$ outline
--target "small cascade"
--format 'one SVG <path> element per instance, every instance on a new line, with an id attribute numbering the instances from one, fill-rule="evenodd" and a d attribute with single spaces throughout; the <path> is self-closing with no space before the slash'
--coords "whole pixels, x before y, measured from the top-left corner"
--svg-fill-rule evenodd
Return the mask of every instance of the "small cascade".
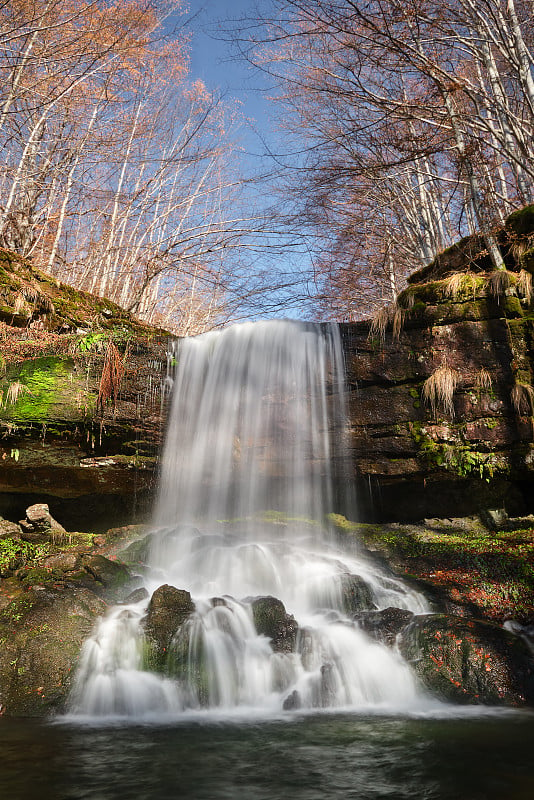
<path id="1" fill-rule="evenodd" d="M 346 438 L 342 353 L 337 327 L 280 321 L 244 324 L 182 341 L 176 353 L 173 393 L 147 571 L 143 578 L 152 600 L 114 608 L 86 643 L 71 698 L 71 711 L 79 714 L 138 716 L 201 709 L 281 711 L 303 708 L 410 708 L 420 699 L 411 670 L 394 649 L 368 636 L 358 625 L 358 615 L 395 607 L 416 614 L 428 611 L 424 598 L 360 553 L 356 544 L 350 553 L 339 545 L 328 523 L 328 514 L 350 507 Z"/>

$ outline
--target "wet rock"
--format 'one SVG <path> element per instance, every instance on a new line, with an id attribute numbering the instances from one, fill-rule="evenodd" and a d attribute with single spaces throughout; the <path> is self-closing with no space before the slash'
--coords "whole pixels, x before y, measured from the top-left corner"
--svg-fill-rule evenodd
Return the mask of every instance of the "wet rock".
<path id="1" fill-rule="evenodd" d="M 341 587 L 344 610 L 349 614 L 355 613 L 364 610 L 375 610 L 377 607 L 372 598 L 372 594 L 369 586 L 360 576 L 348 574 L 341 575 Z"/>
<path id="2" fill-rule="evenodd" d="M 525 642 L 516 635 L 493 624 L 464 618 L 445 615 L 424 615 L 415 618 L 402 632 L 399 642 L 401 653 L 411 664 L 426 688 L 443 700 L 466 704 L 485 704 L 515 706 L 534 705 L 534 660 Z"/>
<path id="3" fill-rule="evenodd" d="M 120 551 L 120 556 L 121 560 L 130 565 L 141 564 L 146 564 L 148 560 L 148 557 L 152 540 L 152 534 L 147 534 L 147 535 L 133 541 L 126 547 Z"/>
<path id="4" fill-rule="evenodd" d="M 68 593 L 48 587 L 24 591 L 3 608 L 0 614 L 0 714 L 35 716 L 62 710 L 69 691 L 83 642 L 91 632 L 97 618 L 105 612 L 105 603 L 92 592 L 84 588 L 78 588 Z"/>
<path id="5" fill-rule="evenodd" d="M 523 625 L 516 620 L 508 620 L 503 625 L 504 629 L 522 638 L 529 648 L 530 652 L 534 655 L 534 624 Z"/>
<path id="6" fill-rule="evenodd" d="M 395 644 L 398 635 L 410 622 L 413 618 L 413 613 L 404 609 L 390 607 L 384 610 L 376 611 L 360 612 L 354 615 L 353 618 L 360 628 L 368 634 L 372 638 L 391 647 Z"/>
<path id="7" fill-rule="evenodd" d="M 81 554 L 79 563 L 82 569 L 92 577 L 96 581 L 96 586 L 95 590 L 108 597 L 117 599 L 130 579 L 131 575 L 128 569 L 124 564 L 116 562 L 101 555 L 95 554 Z"/>
<path id="8" fill-rule="evenodd" d="M 283 710 L 296 710 L 300 708 L 302 704 L 300 695 L 297 690 L 293 690 L 285 699 L 283 703 Z"/>
<path id="9" fill-rule="evenodd" d="M 163 659 L 173 637 L 189 616 L 195 609 L 190 593 L 166 584 L 159 587 L 153 594 L 149 603 L 146 617 L 144 623 L 144 630 L 147 638 L 155 648 L 155 656 L 156 661 Z"/>
<path id="10" fill-rule="evenodd" d="M 145 587 L 141 587 L 131 592 L 125 599 L 124 602 L 127 604 L 132 604 L 140 602 L 148 598 L 149 594 Z"/>
<path id="11" fill-rule="evenodd" d="M 251 601 L 254 623 L 258 634 L 267 636 L 271 641 L 271 646 L 274 652 L 288 653 L 293 652 L 295 648 L 298 630 L 298 625 L 294 617 L 288 614 L 282 602 L 276 598 L 269 596 L 255 597 Z"/>

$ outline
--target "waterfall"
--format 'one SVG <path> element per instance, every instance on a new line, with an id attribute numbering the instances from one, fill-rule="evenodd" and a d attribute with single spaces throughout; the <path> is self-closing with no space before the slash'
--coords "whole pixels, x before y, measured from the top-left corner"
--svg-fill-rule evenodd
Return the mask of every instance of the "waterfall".
<path id="1" fill-rule="evenodd" d="M 424 598 L 384 571 L 354 546 L 350 552 L 339 544 L 327 521 L 330 514 L 350 510 L 349 474 L 342 349 L 337 326 L 277 321 L 242 324 L 181 341 L 177 350 L 172 397 L 147 569 L 143 579 L 152 600 L 142 602 L 114 608 L 85 645 L 71 698 L 74 713 L 138 715 L 199 709 L 282 711 L 298 708 L 348 707 L 357 709 L 383 707 L 408 708 L 418 701 L 418 690 L 411 672 L 396 650 L 368 637 L 354 620 L 355 615 L 392 607 L 422 614 L 428 610 Z M 172 601 L 159 619 L 153 609 L 167 597 Z"/>

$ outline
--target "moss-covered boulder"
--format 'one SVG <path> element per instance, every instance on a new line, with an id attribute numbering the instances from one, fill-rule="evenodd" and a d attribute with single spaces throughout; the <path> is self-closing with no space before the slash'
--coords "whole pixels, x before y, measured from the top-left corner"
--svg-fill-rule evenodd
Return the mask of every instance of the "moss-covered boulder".
<path id="1" fill-rule="evenodd" d="M 165 668 L 169 646 L 176 633 L 195 610 L 195 606 L 188 591 L 165 584 L 155 590 L 150 600 L 143 626 L 147 644 L 147 654 L 145 660 L 147 667 L 157 670 L 161 670 Z"/>
<path id="2" fill-rule="evenodd" d="M 76 588 L 68 593 L 51 587 L 31 589 L 20 594 L 5 607 L 0 614 L 0 707 L 2 712 L 9 715 L 41 715 L 62 709 L 70 688 L 82 644 L 90 633 L 97 618 L 105 612 L 105 602 L 87 588 Z"/>
<path id="3" fill-rule="evenodd" d="M 517 210 L 508 216 L 505 223 L 506 230 L 515 235 L 516 236 L 526 236 L 534 233 L 534 205 L 529 205 Z"/>
<path id="4" fill-rule="evenodd" d="M 254 623 L 258 634 L 263 635 L 269 638 L 273 651 L 283 653 L 289 653 L 295 650 L 298 629 L 298 625 L 294 617 L 287 613 L 283 603 L 278 599 L 271 596 L 262 596 L 251 599 L 251 603 Z"/>
<path id="5" fill-rule="evenodd" d="M 90 553 L 80 556 L 80 567 L 94 579 L 95 583 L 94 591 L 110 599 L 121 599 L 127 592 L 128 584 L 131 579 L 131 574 L 127 567 L 123 564 L 99 554 Z"/>
<path id="6" fill-rule="evenodd" d="M 448 615 L 425 615 L 415 618 L 402 632 L 399 645 L 402 654 L 410 663 L 426 688 L 443 700 L 463 704 L 484 704 L 514 706 L 534 705 L 534 658 L 523 640 L 511 633 L 493 624 Z"/>

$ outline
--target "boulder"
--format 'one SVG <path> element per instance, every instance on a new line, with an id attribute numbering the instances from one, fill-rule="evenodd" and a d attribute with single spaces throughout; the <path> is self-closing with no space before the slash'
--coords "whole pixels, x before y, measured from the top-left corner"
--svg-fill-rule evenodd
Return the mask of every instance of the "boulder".
<path id="1" fill-rule="evenodd" d="M 101 555 L 88 553 L 80 555 L 79 565 L 96 582 L 94 590 L 98 593 L 111 599 L 119 599 L 124 590 L 131 578 L 131 575 L 127 567 L 123 564 L 107 558 Z"/>
<path id="2" fill-rule="evenodd" d="M 156 662 L 164 660 L 166 652 L 173 637 L 190 615 L 196 610 L 189 592 L 166 584 L 156 589 L 150 600 L 147 611 L 147 615 L 144 621 L 144 632 L 155 652 L 154 658 Z"/>
<path id="3" fill-rule="evenodd" d="M 280 600 L 271 596 L 262 596 L 251 599 L 251 603 L 254 623 L 258 634 L 267 636 L 271 641 L 271 646 L 274 652 L 287 653 L 293 652 L 295 648 L 298 629 L 298 625 L 294 617 L 286 612 L 284 605 Z"/>
<path id="4" fill-rule="evenodd" d="M 85 588 L 77 588 L 67 593 L 49 587 L 31 589 L 21 593 L 1 610 L 0 617 L 0 714 L 34 716 L 62 710 L 69 692 L 83 642 L 89 636 L 97 618 L 105 612 L 105 602 Z"/>
<path id="5" fill-rule="evenodd" d="M 525 642 L 516 635 L 493 624 L 460 617 L 444 615 L 424 615 L 416 617 L 403 631 L 399 639 L 400 652 L 410 663 L 426 688 L 444 701 L 467 704 L 485 704 L 511 706 L 534 705 L 534 660 Z"/>
<path id="6" fill-rule="evenodd" d="M 147 590 L 143 587 L 139 587 L 133 591 L 125 598 L 124 603 L 127 604 L 131 604 L 138 603 L 148 598 L 149 594 Z"/>
<path id="7" fill-rule="evenodd" d="M 49 511 L 49 506 L 45 503 L 39 503 L 29 506 L 26 510 L 26 518 L 19 523 L 22 530 L 22 538 L 30 542 L 34 542 L 43 541 L 49 538 L 59 537 L 66 533 L 65 528 L 56 521 L 51 515 Z"/>
<path id="8" fill-rule="evenodd" d="M 301 707 L 302 703 L 300 695 L 297 690 L 293 690 L 285 699 L 283 702 L 283 710 L 297 710 Z"/>
<path id="9" fill-rule="evenodd" d="M 20 538 L 22 531 L 21 527 L 15 523 L 11 522 L 0 517 L 0 539 L 7 538 Z"/>
<path id="10" fill-rule="evenodd" d="M 404 609 L 390 607 L 384 610 L 358 612 L 353 618 L 357 625 L 371 637 L 384 644 L 391 647 L 395 645 L 398 635 L 410 622 L 413 618 L 413 613 Z"/>
<path id="11" fill-rule="evenodd" d="M 341 576 L 341 586 L 343 605 L 345 611 L 349 614 L 367 610 L 375 610 L 377 607 L 373 600 L 371 589 L 361 576 L 346 573 Z"/>

